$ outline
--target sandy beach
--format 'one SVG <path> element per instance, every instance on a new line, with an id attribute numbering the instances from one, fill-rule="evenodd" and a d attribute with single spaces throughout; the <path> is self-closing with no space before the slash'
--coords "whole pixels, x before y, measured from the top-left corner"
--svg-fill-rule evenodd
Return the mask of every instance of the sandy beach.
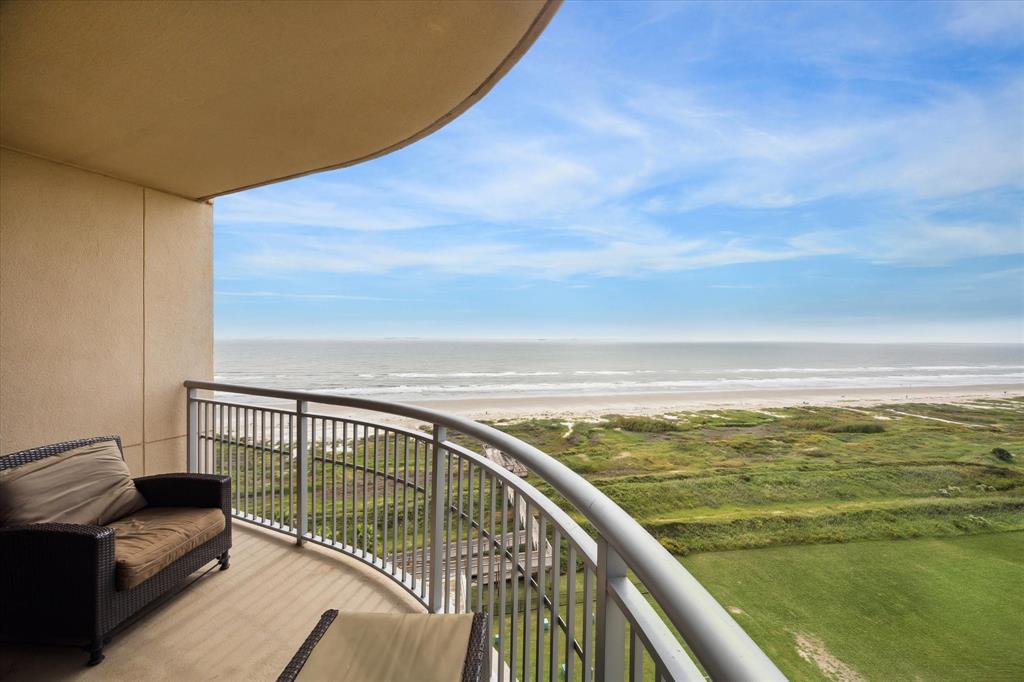
<path id="1" fill-rule="evenodd" d="M 423 400 L 415 404 L 479 420 L 539 418 L 591 417 L 606 414 L 648 415 L 684 410 L 692 411 L 715 409 L 759 409 L 800 405 L 831 406 L 859 406 L 893 402 L 908 402 L 954 403 L 980 399 L 998 399 L 1024 395 L 1024 384 L 978 386 L 815 389 L 801 389 L 677 393 L 661 393 L 493 398 L 464 400 Z"/>
<path id="2" fill-rule="evenodd" d="M 815 406 L 847 406 L 851 407 L 900 402 L 956 403 L 982 399 L 1003 399 L 1024 395 L 1024 385 L 1017 384 L 971 386 L 763 390 L 704 392 L 640 393 L 612 395 L 573 395 L 530 397 L 506 397 L 417 401 L 413 404 L 477 420 L 496 421 L 515 419 L 548 418 L 566 419 L 595 417 L 608 414 L 653 415 L 671 412 L 722 409 L 762 409 L 802 405 Z M 367 417 L 366 413 L 342 407 L 316 406 L 316 411 L 336 416 Z M 395 423 L 410 421 L 397 418 L 388 422 Z M 373 416 L 373 421 L 380 421 L 380 414 Z"/>

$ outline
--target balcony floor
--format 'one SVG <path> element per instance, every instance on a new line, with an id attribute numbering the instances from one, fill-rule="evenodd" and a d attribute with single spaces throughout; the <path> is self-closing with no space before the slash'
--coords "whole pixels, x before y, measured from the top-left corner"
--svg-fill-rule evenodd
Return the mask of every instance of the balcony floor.
<path id="1" fill-rule="evenodd" d="M 86 667 L 87 653 L 70 647 L 0 647 L 0 680 L 162 680 L 185 682 L 196 680 L 275 680 L 324 610 L 395 612 L 423 612 L 419 603 L 387 578 L 356 560 L 310 544 L 299 549 L 289 537 L 235 520 L 230 570 L 209 574 L 114 637 L 105 648 L 106 660 L 96 667 Z"/>

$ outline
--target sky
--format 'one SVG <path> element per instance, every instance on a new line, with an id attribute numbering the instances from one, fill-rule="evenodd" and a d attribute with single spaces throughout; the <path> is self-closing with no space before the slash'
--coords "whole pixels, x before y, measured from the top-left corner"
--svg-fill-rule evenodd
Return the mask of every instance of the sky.
<path id="1" fill-rule="evenodd" d="M 218 198 L 214 203 L 215 333 L 218 338 L 281 337 L 576 338 L 586 339 L 1024 342 L 1024 2 L 962 3 L 718 3 L 566 2 L 529 52 L 483 100 L 440 131 L 397 152 L 370 162 Z"/>

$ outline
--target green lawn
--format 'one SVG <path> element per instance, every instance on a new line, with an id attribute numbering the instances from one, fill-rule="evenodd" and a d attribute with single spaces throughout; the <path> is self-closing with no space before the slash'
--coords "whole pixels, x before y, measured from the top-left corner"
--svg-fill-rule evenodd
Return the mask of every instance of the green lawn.
<path id="1" fill-rule="evenodd" d="M 963 537 L 787 547 L 693 554 L 680 560 L 703 583 L 792 680 L 857 679 L 855 675 L 871 680 L 1024 680 L 1024 531 Z M 797 637 L 807 653 L 833 672 L 830 677 L 822 674 L 819 664 L 800 658 Z"/>

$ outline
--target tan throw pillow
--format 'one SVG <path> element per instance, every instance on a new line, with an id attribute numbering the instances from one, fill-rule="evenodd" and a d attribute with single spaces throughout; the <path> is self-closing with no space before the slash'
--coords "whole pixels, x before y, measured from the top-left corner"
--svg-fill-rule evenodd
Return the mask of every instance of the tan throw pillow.
<path id="1" fill-rule="evenodd" d="M 80 447 L 11 469 L 0 471 L 0 526 L 37 523 L 56 522 L 91 525 L 104 525 L 146 506 L 145 498 L 138 492 L 115 441 L 109 440 Z"/>

